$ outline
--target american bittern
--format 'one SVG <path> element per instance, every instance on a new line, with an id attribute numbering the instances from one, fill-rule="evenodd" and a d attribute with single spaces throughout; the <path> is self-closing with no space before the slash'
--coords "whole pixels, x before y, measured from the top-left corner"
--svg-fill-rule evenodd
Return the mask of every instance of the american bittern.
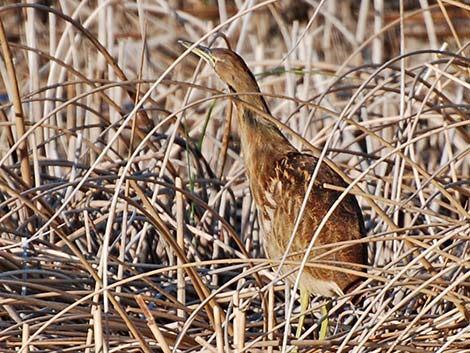
<path id="1" fill-rule="evenodd" d="M 266 255 L 273 260 L 280 260 L 287 250 L 289 260 L 302 260 L 316 230 L 330 208 L 341 193 L 324 187 L 325 183 L 342 187 L 348 186 L 343 178 L 324 163 L 321 164 L 312 191 L 308 196 L 307 207 L 304 212 L 290 249 L 287 248 L 310 181 L 318 159 L 312 155 L 299 152 L 286 138 L 277 127 L 259 112 L 270 114 L 266 101 L 260 94 L 260 89 L 253 75 L 241 57 L 229 49 L 196 46 L 192 51 L 210 64 L 218 75 L 237 96 L 234 100 L 237 109 L 242 151 L 251 191 L 255 201 L 264 236 L 263 242 Z M 358 242 L 348 247 L 342 247 L 336 251 L 326 247 L 318 248 L 323 245 L 361 239 L 365 235 L 361 209 L 353 195 L 347 195 L 332 214 L 317 238 L 312 252 L 308 255 L 309 259 L 326 262 L 341 267 L 360 269 L 362 264 L 366 264 L 366 250 L 364 244 Z M 358 283 L 360 277 L 350 272 L 311 267 L 303 268 L 299 285 L 301 296 L 301 315 L 296 335 L 300 336 L 306 311 L 311 294 L 327 297 L 342 295 Z M 284 265 L 281 270 L 293 284 L 298 273 L 293 266 Z M 326 335 L 328 322 L 326 318 L 322 323 L 320 334 L 322 340 Z M 179 42 L 188 48 L 193 44 L 184 40 Z"/>

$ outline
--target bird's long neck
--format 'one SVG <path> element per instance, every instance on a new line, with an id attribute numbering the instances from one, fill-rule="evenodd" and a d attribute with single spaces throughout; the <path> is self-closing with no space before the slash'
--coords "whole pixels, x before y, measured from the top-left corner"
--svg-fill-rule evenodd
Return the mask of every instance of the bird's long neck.
<path id="1" fill-rule="evenodd" d="M 248 105 L 243 101 L 237 100 L 236 102 L 240 132 L 240 136 L 244 162 L 251 180 L 256 175 L 271 175 L 274 164 L 279 158 L 289 152 L 296 150 L 276 126 L 261 115 L 250 109 Z M 261 96 L 250 96 L 258 98 L 258 102 L 257 100 L 248 103 L 269 114 L 268 107 Z M 254 179 L 249 182 L 256 182 Z"/>

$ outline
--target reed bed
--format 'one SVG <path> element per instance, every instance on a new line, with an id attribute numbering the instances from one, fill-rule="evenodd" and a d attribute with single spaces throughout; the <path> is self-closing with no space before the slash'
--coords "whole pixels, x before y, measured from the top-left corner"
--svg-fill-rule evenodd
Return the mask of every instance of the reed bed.
<path id="1" fill-rule="evenodd" d="M 295 347 L 302 352 L 470 352 L 470 248 L 470 86 L 469 33 L 470 4 L 466 1 L 265 1 L 160 1 L 70 2 L 14 3 L 1 5 L 0 219 L 0 352 L 289 352 Z M 240 154 L 236 122 L 229 95 L 211 70 L 176 44 L 178 38 L 226 45 L 214 36 L 222 30 L 256 74 L 272 112 L 282 129 L 299 149 L 331 159 L 350 182 L 347 191 L 357 196 L 365 217 L 370 258 L 363 284 L 352 293 L 358 298 L 353 304 L 348 296 L 334 299 L 330 315 L 330 333 L 326 341 L 317 340 L 323 298 L 312 301 L 304 335 L 298 341 L 293 336 L 300 312 L 297 297 L 263 256 L 261 235 Z M 343 269 L 341 265 L 318 261 L 306 265 Z M 332 244 L 332 251 L 348 244 Z"/>

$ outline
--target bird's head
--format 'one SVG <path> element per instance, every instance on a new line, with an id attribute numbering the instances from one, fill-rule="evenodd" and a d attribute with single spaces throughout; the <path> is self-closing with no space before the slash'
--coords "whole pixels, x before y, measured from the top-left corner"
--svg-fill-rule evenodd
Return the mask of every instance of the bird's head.
<path id="1" fill-rule="evenodd" d="M 192 48 L 192 52 L 204 60 L 214 69 L 217 74 L 228 86 L 232 92 L 237 94 L 237 98 L 234 101 L 237 107 L 239 121 L 241 129 L 246 133 L 241 133 L 242 139 L 244 135 L 247 141 L 256 141 L 262 146 L 266 140 L 274 141 L 274 144 L 281 146 L 287 146 L 293 148 L 287 141 L 275 124 L 254 110 L 250 106 L 262 111 L 270 116 L 270 111 L 262 95 L 260 95 L 260 89 L 254 76 L 242 58 L 237 54 L 231 50 L 222 48 L 209 48 L 199 45 Z M 191 48 L 194 44 L 188 41 L 181 40 L 178 42 L 187 48 Z M 248 137 L 250 134 L 257 137 Z M 267 138 L 271 135 L 271 139 Z"/>
<path id="2" fill-rule="evenodd" d="M 242 58 L 237 54 L 231 50 L 223 48 L 210 48 L 199 45 L 192 49 L 192 52 L 207 62 L 215 71 L 222 81 L 226 83 L 232 92 L 237 93 L 242 93 L 261 92 L 255 78 Z M 185 40 L 181 40 L 178 42 L 187 48 L 191 47 L 193 43 Z"/>

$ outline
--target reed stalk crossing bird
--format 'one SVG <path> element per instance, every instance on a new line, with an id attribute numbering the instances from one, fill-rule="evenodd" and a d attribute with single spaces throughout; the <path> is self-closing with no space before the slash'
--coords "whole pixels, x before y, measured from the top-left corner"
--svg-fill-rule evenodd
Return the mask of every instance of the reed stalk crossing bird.
<path id="1" fill-rule="evenodd" d="M 299 225 L 290 248 L 287 248 L 310 181 L 318 159 L 312 155 L 300 152 L 288 141 L 275 124 L 266 119 L 265 114 L 271 114 L 267 104 L 260 92 L 256 79 L 240 56 L 231 50 L 222 48 L 209 48 L 198 45 L 192 51 L 208 63 L 236 96 L 233 100 L 237 109 L 242 152 L 251 191 L 256 204 L 259 218 L 263 233 L 263 242 L 266 255 L 269 259 L 279 261 L 287 251 L 287 261 L 301 261 L 319 224 L 341 193 L 324 187 L 326 183 L 345 188 L 347 185 L 343 178 L 324 163 L 321 164 Z M 348 247 L 328 248 L 318 249 L 323 245 L 361 239 L 365 235 L 361 209 L 353 195 L 347 195 L 332 214 L 317 238 L 313 250 L 308 256 L 312 262 L 324 263 L 341 268 L 348 268 L 361 271 L 361 265 L 366 264 L 366 250 L 363 243 L 357 242 Z M 301 314 L 295 337 L 300 337 L 303 325 L 304 317 L 312 294 L 329 298 L 343 294 L 360 282 L 361 277 L 350 272 L 307 266 L 302 271 L 300 280 Z M 284 265 L 281 270 L 291 284 L 295 282 L 298 272 L 293 265 Z M 320 338 L 325 339 L 328 324 L 326 305 L 323 311 L 325 317 L 321 324 Z M 193 43 L 186 41 L 179 42 L 188 49 Z"/>

